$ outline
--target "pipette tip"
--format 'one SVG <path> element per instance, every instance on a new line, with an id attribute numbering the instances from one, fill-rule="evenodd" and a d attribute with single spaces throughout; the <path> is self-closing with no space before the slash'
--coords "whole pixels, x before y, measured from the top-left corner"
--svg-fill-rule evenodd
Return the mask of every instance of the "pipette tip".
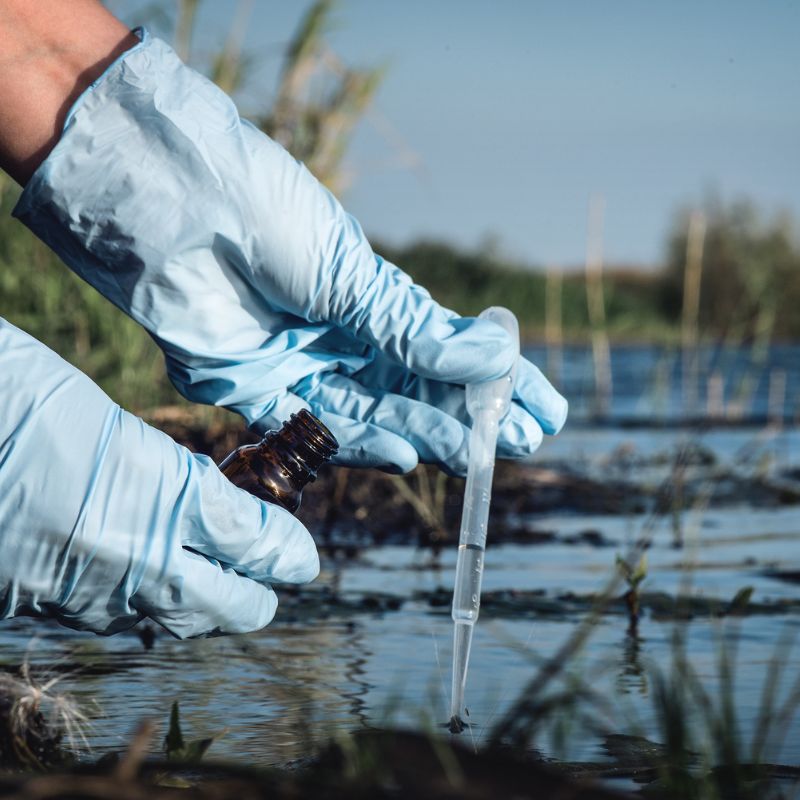
<path id="1" fill-rule="evenodd" d="M 451 734 L 459 734 L 463 732 L 467 726 L 458 714 L 452 716 L 449 722 L 448 728 Z"/>

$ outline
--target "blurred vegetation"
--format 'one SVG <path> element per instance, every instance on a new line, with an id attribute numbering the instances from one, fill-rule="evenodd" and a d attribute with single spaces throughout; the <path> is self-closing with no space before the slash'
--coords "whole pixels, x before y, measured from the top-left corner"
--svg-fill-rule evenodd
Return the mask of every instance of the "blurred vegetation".
<path id="1" fill-rule="evenodd" d="M 422 241 L 403 248 L 394 248 L 375 244 L 376 251 L 399 265 L 417 281 L 425 286 L 438 301 L 464 315 L 474 316 L 489 305 L 503 305 L 514 311 L 528 339 L 543 336 L 546 313 L 546 275 L 544 271 L 505 261 L 492 252 L 458 250 L 443 242 Z M 658 302 L 659 285 L 655 275 L 644 272 L 611 269 L 606 272 L 604 283 L 607 315 L 610 332 L 620 338 L 642 341 L 670 339 L 674 336 L 673 323 L 661 309 Z M 585 342 L 590 328 L 588 316 L 584 274 L 575 272 L 563 274 L 562 295 L 562 324 L 566 338 Z"/>
<path id="2" fill-rule="evenodd" d="M 726 205 L 718 197 L 706 201 L 704 211 L 707 222 L 702 259 L 702 277 L 700 295 L 700 332 L 717 337 L 737 337 L 751 339 L 761 336 L 800 339 L 800 250 L 791 218 L 786 215 L 767 221 L 752 202 L 741 200 Z M 676 220 L 668 244 L 665 269 L 659 277 L 659 309 L 672 321 L 680 316 L 689 213 L 684 211 Z"/>
<path id="3" fill-rule="evenodd" d="M 800 339 L 800 248 L 788 217 L 765 221 L 751 202 L 738 201 L 728 205 L 714 199 L 705 205 L 706 228 L 700 299 L 700 335 L 707 339 L 747 342 L 757 339 Z M 465 315 L 475 315 L 490 304 L 503 304 L 515 312 L 529 338 L 543 336 L 546 317 L 546 271 L 505 260 L 491 248 L 468 252 L 440 242 L 427 241 L 396 249 L 375 243 L 376 250 L 405 269 L 443 304 Z M 667 241 L 664 264 L 648 270 L 606 268 L 603 278 L 608 334 L 619 340 L 654 341 L 677 341 L 680 331 L 689 211 L 677 213 Z M 562 274 L 561 303 L 562 324 L 566 340 L 585 341 L 590 330 L 584 272 L 568 271 Z"/>
<path id="4" fill-rule="evenodd" d="M 90 376 L 118 402 L 129 408 L 142 409 L 166 403 L 179 402 L 179 396 L 167 381 L 162 354 L 147 333 L 91 287 L 66 268 L 53 253 L 10 215 L 19 193 L 19 188 L 0 171 L 0 315 L 41 341 Z"/>
<path id="5" fill-rule="evenodd" d="M 266 105 L 260 100 L 263 90 L 245 92 L 257 66 L 269 54 L 262 49 L 245 51 L 243 42 L 254 0 L 239 0 L 231 17 L 231 22 L 221 49 L 204 58 L 199 55 L 194 44 L 195 27 L 199 10 L 204 4 L 199 0 L 180 0 L 176 4 L 153 3 L 143 8 L 141 21 L 172 39 L 177 51 L 186 62 L 205 74 L 239 102 L 246 117 L 303 162 L 318 179 L 336 193 L 344 190 L 352 177 L 344 170 L 342 161 L 355 126 L 372 100 L 383 78 L 384 67 L 356 68 L 346 65 L 327 43 L 326 34 L 330 31 L 335 4 L 332 0 L 318 0 L 311 5 L 300 21 L 294 35 L 284 48 L 282 64 L 274 97 Z M 253 95 L 258 106 L 251 109 Z"/>

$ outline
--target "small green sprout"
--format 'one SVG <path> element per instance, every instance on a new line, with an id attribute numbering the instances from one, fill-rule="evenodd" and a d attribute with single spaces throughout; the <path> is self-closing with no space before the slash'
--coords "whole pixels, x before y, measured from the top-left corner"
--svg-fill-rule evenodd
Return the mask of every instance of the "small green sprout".
<path id="1" fill-rule="evenodd" d="M 737 591 L 737 592 L 731 601 L 728 608 L 727 613 L 733 615 L 742 614 L 745 612 L 754 592 L 754 586 L 746 586 Z"/>
<path id="2" fill-rule="evenodd" d="M 629 618 L 629 631 L 632 635 L 637 633 L 640 610 L 640 598 L 639 587 L 647 576 L 647 555 L 643 553 L 634 567 L 625 559 L 618 554 L 616 558 L 616 567 L 628 586 L 624 598 L 627 606 Z"/>
<path id="3" fill-rule="evenodd" d="M 169 728 L 164 741 L 165 754 L 168 761 L 193 762 L 199 762 L 214 740 L 213 737 L 185 742 L 182 734 L 179 717 L 179 705 L 176 700 L 172 705 L 170 716 Z"/>

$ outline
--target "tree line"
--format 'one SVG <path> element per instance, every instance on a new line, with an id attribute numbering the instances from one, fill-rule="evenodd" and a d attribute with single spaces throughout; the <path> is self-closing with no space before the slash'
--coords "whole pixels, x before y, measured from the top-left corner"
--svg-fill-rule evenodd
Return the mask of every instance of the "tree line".
<path id="1" fill-rule="evenodd" d="M 800 339 L 800 248 L 789 216 L 766 219 L 751 202 L 708 201 L 703 211 L 705 231 L 700 258 L 699 310 L 698 317 L 699 335 L 708 339 L 738 339 L 745 342 L 759 336 L 771 339 Z M 543 337 L 548 313 L 547 302 L 554 302 L 552 293 L 547 292 L 548 272 L 540 267 L 509 262 L 488 249 L 465 251 L 444 242 L 421 241 L 400 248 L 375 243 L 375 250 L 410 273 L 413 278 L 427 287 L 438 301 L 462 314 L 473 315 L 491 304 L 508 306 L 518 317 L 529 337 Z M 661 341 L 677 338 L 682 318 L 690 213 L 677 213 L 668 237 L 662 263 L 647 269 L 605 268 L 603 278 L 605 313 L 609 336 L 616 339 Z M 574 269 L 560 274 L 559 313 L 565 338 L 580 340 L 590 328 L 584 272 Z"/>

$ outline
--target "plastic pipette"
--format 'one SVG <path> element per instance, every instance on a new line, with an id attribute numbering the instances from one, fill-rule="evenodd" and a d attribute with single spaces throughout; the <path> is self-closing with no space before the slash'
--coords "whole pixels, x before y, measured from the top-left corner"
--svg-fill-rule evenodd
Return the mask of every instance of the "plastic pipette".
<path id="1" fill-rule="evenodd" d="M 490 307 L 478 315 L 503 327 L 511 336 L 517 356 L 509 373 L 499 379 L 466 385 L 466 403 L 472 422 L 469 444 L 469 458 L 463 505 L 452 610 L 454 636 L 450 731 L 457 734 L 463 730 L 464 724 L 461 718 L 473 630 L 479 615 L 481 588 L 498 429 L 510 406 L 516 375 L 519 350 L 519 336 L 517 318 L 507 309 L 500 307 Z"/>

